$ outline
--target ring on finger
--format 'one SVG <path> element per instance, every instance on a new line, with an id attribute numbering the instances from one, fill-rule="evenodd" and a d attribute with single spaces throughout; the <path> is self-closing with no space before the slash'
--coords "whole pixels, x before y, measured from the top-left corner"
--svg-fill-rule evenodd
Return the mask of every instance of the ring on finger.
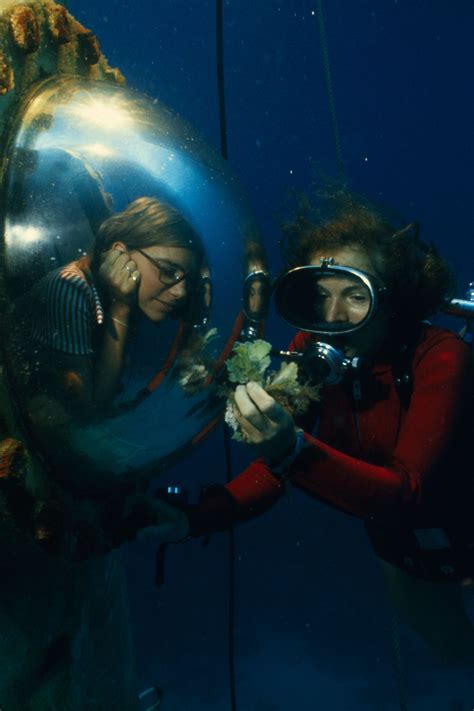
<path id="1" fill-rule="evenodd" d="M 134 273 L 132 273 L 131 272 L 130 277 L 134 282 L 137 282 L 138 278 L 138 275 Z"/>

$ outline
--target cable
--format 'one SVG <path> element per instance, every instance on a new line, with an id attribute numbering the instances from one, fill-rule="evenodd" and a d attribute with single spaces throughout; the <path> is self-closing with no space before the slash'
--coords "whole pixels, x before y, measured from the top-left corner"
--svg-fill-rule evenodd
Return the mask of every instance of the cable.
<path id="1" fill-rule="evenodd" d="M 336 160 L 340 177 L 346 184 L 348 181 L 344 163 L 342 147 L 336 112 L 333 86 L 332 73 L 327 42 L 325 25 L 322 6 L 322 0 L 316 0 L 316 12 L 318 21 L 320 44 L 325 77 L 325 81 L 333 136 L 335 145 L 336 155 Z"/>
<path id="2" fill-rule="evenodd" d="M 228 534 L 229 565 L 228 594 L 228 659 L 229 681 L 230 703 L 231 711 L 237 711 L 235 669 L 235 542 L 234 528 L 231 527 Z M 224 72 L 223 16 L 223 7 L 222 0 L 216 0 L 216 42 L 217 80 L 219 111 L 220 141 L 221 154 L 226 161 L 228 156 L 227 143 L 227 127 L 225 93 Z M 232 463 L 229 428 L 224 423 L 224 443 L 226 474 L 227 483 L 232 479 Z"/>
<path id="3" fill-rule="evenodd" d="M 395 610 L 392 610 L 391 628 L 393 649 L 394 653 L 394 664 L 397 687 L 399 699 L 400 711 L 408 711 L 408 705 L 405 685 L 403 665 L 400 641 L 400 636 L 398 615 Z"/>
<path id="4" fill-rule="evenodd" d="M 228 654 L 230 703 L 232 711 L 236 711 L 237 707 L 236 700 L 235 659 L 235 562 L 236 558 L 235 551 L 235 536 L 234 527 L 232 526 L 229 531 L 228 535 L 229 565 L 228 604 Z M 226 477 L 228 483 L 232 478 L 232 465 L 230 435 L 228 426 L 224 424 L 224 444 L 226 468 Z"/>
<path id="5" fill-rule="evenodd" d="M 217 81 L 219 109 L 220 141 L 221 151 L 223 158 L 227 160 L 228 156 L 227 145 L 227 127 L 226 110 L 225 93 L 224 70 L 224 56 L 223 33 L 223 7 L 222 0 L 216 0 L 216 41 L 217 63 Z"/>
<path id="6" fill-rule="evenodd" d="M 316 9 L 318 21 L 321 52 L 325 76 L 325 81 L 333 136 L 335 145 L 337 166 L 341 179 L 347 184 L 348 180 L 343 157 L 342 146 L 338 124 L 336 111 L 331 67 L 327 42 L 327 38 L 322 6 L 322 0 L 316 0 Z M 392 614 L 392 622 L 391 627 L 394 658 L 395 673 L 399 699 L 400 711 L 408 711 L 408 704 L 404 678 L 398 619 L 397 615 L 394 610 Z"/>

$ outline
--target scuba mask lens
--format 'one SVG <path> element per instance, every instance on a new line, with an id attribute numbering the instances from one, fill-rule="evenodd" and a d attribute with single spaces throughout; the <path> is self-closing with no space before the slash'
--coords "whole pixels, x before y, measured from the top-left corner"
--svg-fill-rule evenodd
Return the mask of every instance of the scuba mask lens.
<path id="1" fill-rule="evenodd" d="M 378 306 L 378 298 L 381 288 L 376 286 L 374 279 L 365 273 L 350 267 L 334 265 L 331 260 L 323 259 L 320 266 L 308 266 L 298 267 L 287 272 L 280 277 L 275 285 L 274 292 L 275 305 L 281 317 L 297 329 L 321 335 L 343 335 L 353 333 L 361 329 L 373 318 Z"/>
<path id="2" fill-rule="evenodd" d="M 244 325 L 241 336 L 246 340 L 252 340 L 259 336 L 267 315 L 271 292 L 269 274 L 262 269 L 255 269 L 248 274 L 244 282 L 242 300 L 245 319 Z"/>
<path id="3" fill-rule="evenodd" d="M 311 299 L 309 306 L 313 315 L 313 328 L 318 331 L 322 330 L 326 331 L 330 329 L 337 333 L 346 332 L 352 330 L 366 320 L 371 304 L 371 297 L 367 286 L 351 275 L 344 276 L 331 275 L 327 276 L 316 276 L 313 281 Z"/>
<path id="4" fill-rule="evenodd" d="M 253 270 L 246 278 L 244 282 L 243 293 L 243 309 L 247 319 L 253 322 L 259 322 L 265 319 L 268 311 L 270 296 L 270 283 L 268 273 L 262 270 Z"/>

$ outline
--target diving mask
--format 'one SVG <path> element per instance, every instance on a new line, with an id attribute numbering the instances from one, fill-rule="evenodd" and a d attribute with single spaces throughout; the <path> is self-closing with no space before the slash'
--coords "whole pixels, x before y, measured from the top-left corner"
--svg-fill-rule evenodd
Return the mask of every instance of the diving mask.
<path id="1" fill-rule="evenodd" d="M 317 341 L 304 354 L 280 352 L 282 357 L 301 360 L 303 369 L 313 381 L 323 384 L 335 384 L 341 381 L 348 372 L 360 368 L 361 359 L 357 357 L 350 357 L 345 354 L 347 342 L 353 334 L 357 333 L 372 321 L 379 307 L 380 297 L 384 290 L 377 279 L 355 268 L 337 265 L 332 258 L 322 258 L 319 266 L 308 266 L 298 267 L 283 274 L 277 282 L 274 289 L 274 296 L 276 308 L 283 319 L 299 330 L 329 337 L 327 341 Z"/>

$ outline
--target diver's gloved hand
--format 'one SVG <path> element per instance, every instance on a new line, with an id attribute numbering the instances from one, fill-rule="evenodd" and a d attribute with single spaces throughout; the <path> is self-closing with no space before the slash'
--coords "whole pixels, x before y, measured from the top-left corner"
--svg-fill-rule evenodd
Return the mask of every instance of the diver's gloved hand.
<path id="1" fill-rule="evenodd" d="M 189 531 L 189 523 L 187 515 L 182 511 L 161 500 L 155 500 L 155 505 L 158 521 L 156 525 L 143 528 L 138 531 L 137 539 L 142 540 L 152 540 L 156 542 L 167 543 L 179 542 L 187 538 Z"/>
<path id="2" fill-rule="evenodd" d="M 133 536 L 138 540 L 148 540 L 160 543 L 169 543 L 182 541 L 189 535 L 189 523 L 186 513 L 162 500 L 143 495 L 138 495 L 127 500 L 124 512 L 124 518 L 129 529 L 135 532 Z"/>
<path id="3" fill-rule="evenodd" d="M 235 416 L 239 423 L 246 442 L 256 446 L 259 454 L 264 456 L 276 463 L 283 460 L 294 447 L 297 439 L 298 430 L 292 416 L 272 397 L 258 384 L 254 382 L 250 382 L 245 385 L 239 385 L 235 391 Z"/>
<path id="4" fill-rule="evenodd" d="M 223 485 L 217 484 L 202 489 L 200 500 L 198 504 L 186 506 L 186 512 L 189 523 L 189 536 L 193 537 L 208 536 L 214 532 L 227 530 L 239 521 L 236 511 L 236 502 L 229 491 Z"/>

